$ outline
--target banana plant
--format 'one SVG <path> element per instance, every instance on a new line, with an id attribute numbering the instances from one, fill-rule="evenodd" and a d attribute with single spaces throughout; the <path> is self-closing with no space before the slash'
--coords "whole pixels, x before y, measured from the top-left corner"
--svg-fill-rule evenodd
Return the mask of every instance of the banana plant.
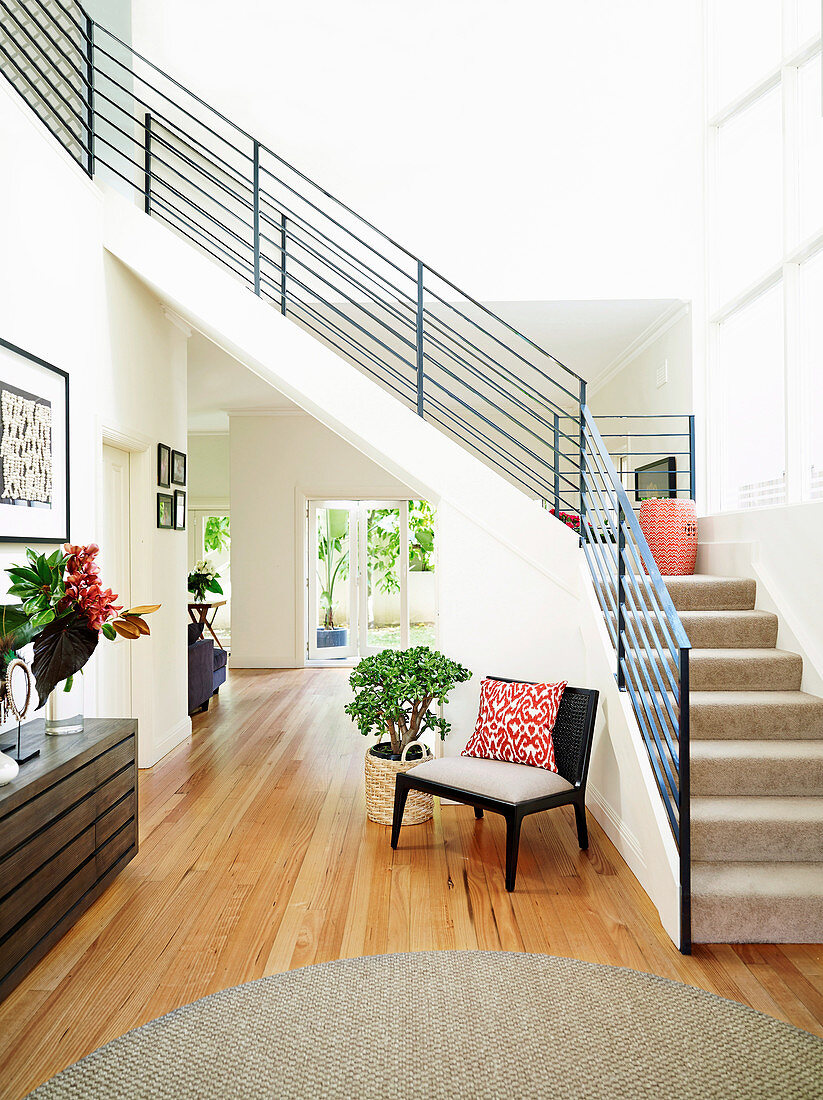
<path id="1" fill-rule="evenodd" d="M 324 611 L 324 629 L 335 629 L 334 618 L 334 589 L 338 579 L 345 579 L 348 575 L 349 558 L 348 537 L 349 513 L 344 509 L 325 509 L 318 522 L 318 565 L 317 575 L 320 583 L 320 604 Z"/>

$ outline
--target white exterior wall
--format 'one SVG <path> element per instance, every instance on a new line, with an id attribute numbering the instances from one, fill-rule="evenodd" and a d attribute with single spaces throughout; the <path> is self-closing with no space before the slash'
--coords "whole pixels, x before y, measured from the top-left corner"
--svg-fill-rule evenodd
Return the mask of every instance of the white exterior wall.
<path id="1" fill-rule="evenodd" d="M 138 602 L 162 602 L 163 608 L 151 617 L 152 636 L 132 644 L 134 712 L 139 721 L 139 760 L 147 767 L 190 733 L 186 711 L 185 585 L 186 535 L 155 529 L 155 450 L 158 440 L 182 449 L 186 438 L 186 337 L 163 317 L 156 299 L 135 277 L 103 252 L 103 196 L 55 146 L 7 82 L 0 83 L 0 236 L 3 242 L 3 262 L 0 266 L 0 332 L 4 338 L 70 373 L 71 505 L 71 539 L 82 544 L 98 540 L 102 489 L 101 451 L 104 435 L 120 446 L 147 448 L 134 454 L 138 490 L 132 517 L 138 532 L 133 550 L 132 594 Z M 85 679 L 86 713 L 95 715 L 95 657 L 91 659 Z M 22 558 L 25 545 L 0 543 L 0 568 Z"/>

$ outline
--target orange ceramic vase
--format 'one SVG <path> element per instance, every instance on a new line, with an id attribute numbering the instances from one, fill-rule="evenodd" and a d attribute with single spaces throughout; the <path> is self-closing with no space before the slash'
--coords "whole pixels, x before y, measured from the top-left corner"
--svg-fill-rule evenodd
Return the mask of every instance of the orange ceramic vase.
<path id="1" fill-rule="evenodd" d="M 690 575 L 694 573 L 698 546 L 696 508 L 695 501 L 684 499 L 651 498 L 643 501 L 641 505 L 639 523 L 662 575 Z"/>

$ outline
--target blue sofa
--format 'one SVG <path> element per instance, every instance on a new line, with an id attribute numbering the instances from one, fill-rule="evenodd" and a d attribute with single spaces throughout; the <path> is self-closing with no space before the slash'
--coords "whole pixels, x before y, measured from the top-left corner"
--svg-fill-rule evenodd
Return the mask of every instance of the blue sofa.
<path id="1" fill-rule="evenodd" d="M 221 685 L 226 681 L 228 652 L 216 646 L 212 640 L 203 637 L 203 623 L 189 623 L 188 628 L 188 715 L 207 710 L 212 696 L 217 694 Z"/>

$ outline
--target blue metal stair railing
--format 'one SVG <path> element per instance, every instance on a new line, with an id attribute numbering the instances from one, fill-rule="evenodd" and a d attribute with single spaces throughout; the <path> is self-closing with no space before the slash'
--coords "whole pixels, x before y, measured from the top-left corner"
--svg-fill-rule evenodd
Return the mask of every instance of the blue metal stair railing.
<path id="1" fill-rule="evenodd" d="M 681 892 L 684 899 L 683 950 L 688 950 L 688 643 L 586 403 L 586 382 L 570 368 L 331 194 L 90 17 L 76 0 L 0 0 L 0 62 L 4 75 L 54 137 L 90 177 L 117 188 L 152 217 L 217 261 L 236 279 L 532 497 L 579 515 L 582 541 L 617 654 L 617 681 L 629 692 L 681 854 Z"/>

